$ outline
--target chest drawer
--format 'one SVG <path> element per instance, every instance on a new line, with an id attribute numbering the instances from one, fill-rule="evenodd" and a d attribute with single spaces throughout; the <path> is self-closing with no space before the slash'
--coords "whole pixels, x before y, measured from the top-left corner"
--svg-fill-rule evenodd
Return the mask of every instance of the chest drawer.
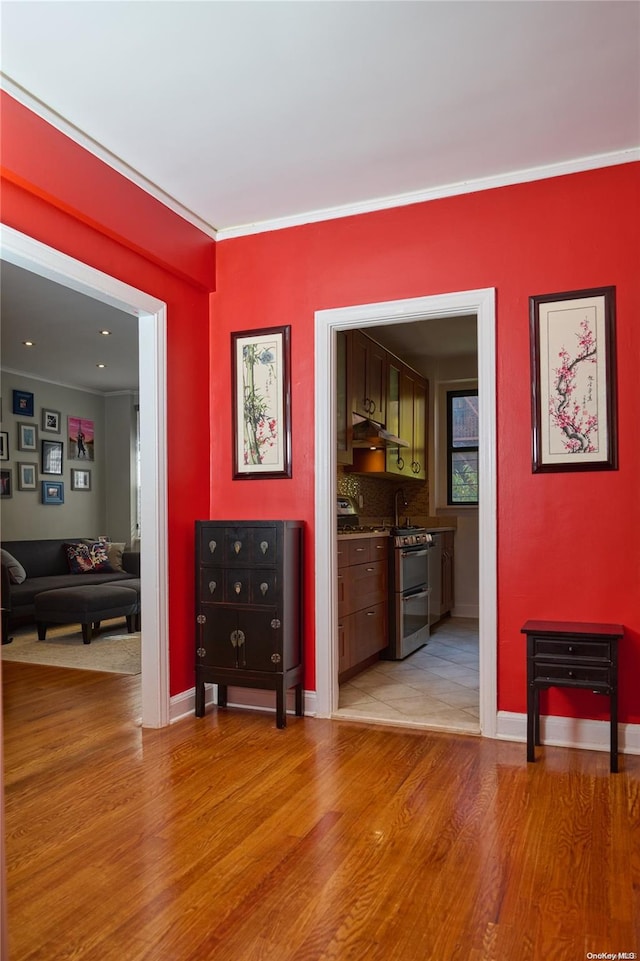
<path id="1" fill-rule="evenodd" d="M 534 637 L 534 656 L 558 657 L 564 659 L 597 660 L 610 661 L 610 645 L 606 642 L 591 642 L 578 640 L 538 638 Z"/>
<path id="2" fill-rule="evenodd" d="M 557 682 L 569 684 L 574 681 L 577 685 L 591 684 L 601 687 L 608 687 L 611 679 L 611 672 L 608 666 L 599 666 L 595 664 L 588 665 L 583 662 L 578 662 L 571 664 L 565 662 L 537 660 L 533 666 L 533 679 L 538 682 L 544 681 L 550 684 Z"/>

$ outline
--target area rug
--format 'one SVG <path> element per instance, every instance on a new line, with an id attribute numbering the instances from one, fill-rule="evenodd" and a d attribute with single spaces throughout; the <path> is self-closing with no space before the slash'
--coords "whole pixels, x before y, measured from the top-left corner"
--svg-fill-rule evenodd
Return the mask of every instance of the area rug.
<path id="1" fill-rule="evenodd" d="M 84 644 L 79 626 L 66 625 L 48 628 L 46 640 L 40 641 L 33 626 L 18 628 L 10 632 L 12 643 L 0 646 L 2 660 L 132 675 L 141 674 L 141 637 L 139 632 L 131 634 L 123 633 L 123 619 L 117 619 L 112 622 L 104 621 L 88 646 Z"/>

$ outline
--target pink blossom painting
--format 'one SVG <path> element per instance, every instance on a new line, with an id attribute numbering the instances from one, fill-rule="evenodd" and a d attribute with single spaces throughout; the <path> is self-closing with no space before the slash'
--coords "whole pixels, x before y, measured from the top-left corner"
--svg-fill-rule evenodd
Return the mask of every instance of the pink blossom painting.
<path id="1" fill-rule="evenodd" d="M 615 428 L 615 371 L 614 288 L 601 288 L 530 298 L 533 395 L 533 472 L 545 471 L 611 469 L 617 468 L 617 450 Z"/>

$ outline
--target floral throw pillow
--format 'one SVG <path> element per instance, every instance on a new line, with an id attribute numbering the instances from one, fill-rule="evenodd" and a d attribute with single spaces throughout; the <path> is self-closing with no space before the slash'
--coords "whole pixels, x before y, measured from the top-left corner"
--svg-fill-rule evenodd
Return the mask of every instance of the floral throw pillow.
<path id="1" fill-rule="evenodd" d="M 109 572 L 113 572 L 113 568 L 109 562 L 107 544 L 97 542 L 89 544 L 83 543 L 65 545 L 70 572 L 74 574 Z"/>

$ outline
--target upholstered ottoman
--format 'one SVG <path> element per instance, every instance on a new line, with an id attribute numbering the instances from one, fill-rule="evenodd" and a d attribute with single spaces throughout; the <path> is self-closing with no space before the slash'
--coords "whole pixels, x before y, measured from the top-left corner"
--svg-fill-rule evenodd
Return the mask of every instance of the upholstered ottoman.
<path id="1" fill-rule="evenodd" d="M 122 616 L 126 617 L 128 633 L 133 633 L 135 628 L 135 618 L 139 611 L 138 593 L 135 589 L 131 589 L 123 585 L 113 583 L 108 585 L 91 585 L 45 591 L 35 597 L 35 616 L 39 640 L 45 640 L 47 627 L 50 623 L 67 623 L 80 622 L 82 629 L 83 642 L 88 645 L 91 641 L 93 625 L 97 627 L 102 620 Z"/>

